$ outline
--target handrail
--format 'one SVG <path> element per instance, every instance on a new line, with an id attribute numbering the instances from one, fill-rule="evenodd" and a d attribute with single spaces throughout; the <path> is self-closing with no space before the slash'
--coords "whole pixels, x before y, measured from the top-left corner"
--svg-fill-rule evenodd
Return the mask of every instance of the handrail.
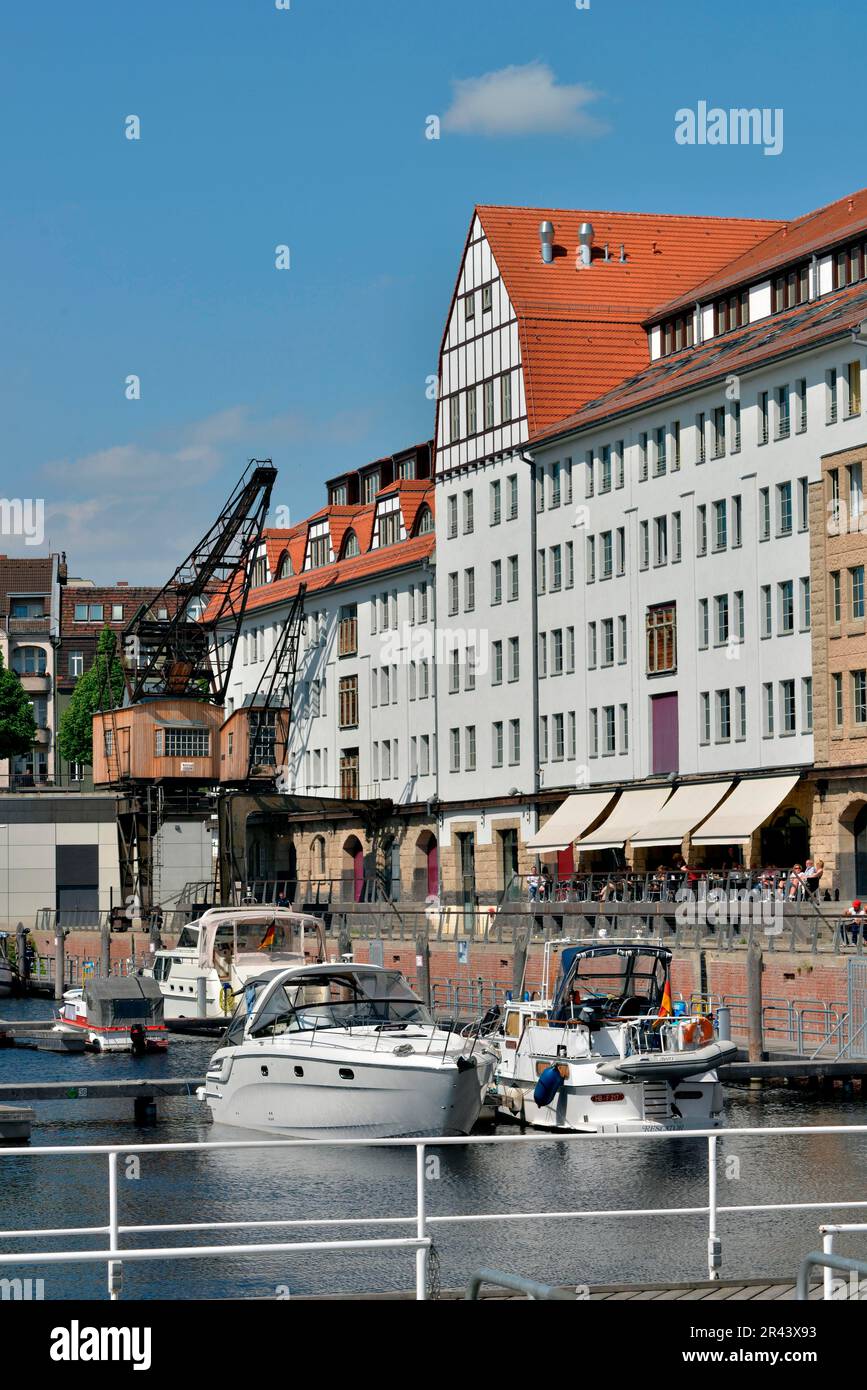
<path id="1" fill-rule="evenodd" d="M 577 1301 L 577 1295 L 551 1285 L 543 1284 L 525 1277 L 486 1268 L 482 1268 L 471 1277 L 464 1296 L 465 1300 L 478 1301 L 482 1284 L 488 1284 L 505 1290 L 525 1294 L 530 1300 L 559 1301 Z"/>
<path id="2" fill-rule="evenodd" d="M 0 1149 L 0 1165 L 11 1156 L 16 1162 L 99 1155 L 108 1158 L 108 1223 L 87 1227 L 1 1231 L 2 1241 L 106 1235 L 108 1248 L 0 1253 L 0 1266 L 91 1262 L 106 1265 L 109 1297 L 120 1297 L 123 1263 L 147 1260 L 191 1259 L 311 1251 L 406 1249 L 415 1252 L 416 1300 L 427 1299 L 427 1267 L 432 1227 L 554 1220 L 614 1220 L 684 1216 L 706 1218 L 708 1277 L 717 1281 L 722 1260 L 718 1220 L 724 1215 L 867 1209 L 867 1199 L 721 1205 L 718 1200 L 717 1175 L 720 1139 L 839 1135 L 867 1138 L 867 1124 L 860 1125 L 739 1127 L 726 1130 L 654 1131 L 588 1135 L 575 1133 L 482 1135 L 468 1137 L 276 1139 L 265 1138 L 148 1144 L 48 1145 L 30 1149 Z M 118 1201 L 118 1155 L 288 1149 L 310 1151 L 319 1148 L 399 1148 L 415 1150 L 416 1212 L 409 1216 L 285 1219 L 207 1223 L 120 1224 Z M 674 1207 L 523 1211 L 494 1211 L 429 1214 L 426 1207 L 427 1149 L 547 1143 L 692 1143 L 707 1140 L 707 1200 L 697 1205 Z M 124 1247 L 119 1244 L 122 1236 L 263 1228 L 278 1230 L 370 1226 L 374 1225 L 413 1226 L 413 1235 L 267 1243 Z"/>
<path id="3" fill-rule="evenodd" d="M 796 1301 L 809 1301 L 809 1275 L 813 1267 L 818 1266 L 843 1272 L 867 1276 L 867 1261 L 854 1259 L 819 1251 L 813 1251 L 804 1258 L 798 1271 L 796 1290 Z"/>

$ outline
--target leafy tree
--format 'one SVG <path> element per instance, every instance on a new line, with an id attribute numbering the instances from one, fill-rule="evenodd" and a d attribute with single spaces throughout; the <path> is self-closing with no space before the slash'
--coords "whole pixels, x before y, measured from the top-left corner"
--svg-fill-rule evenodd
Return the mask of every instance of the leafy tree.
<path id="1" fill-rule="evenodd" d="M 0 652 L 0 760 L 26 754 L 35 744 L 37 728 L 32 706 L 17 674 L 5 667 Z"/>
<path id="2" fill-rule="evenodd" d="M 59 751 L 65 761 L 92 765 L 92 717 L 95 712 L 118 707 L 122 702 L 124 687 L 123 668 L 118 658 L 116 636 L 107 625 L 100 634 L 94 664 L 78 680 L 69 703 L 61 718 L 57 738 Z"/>

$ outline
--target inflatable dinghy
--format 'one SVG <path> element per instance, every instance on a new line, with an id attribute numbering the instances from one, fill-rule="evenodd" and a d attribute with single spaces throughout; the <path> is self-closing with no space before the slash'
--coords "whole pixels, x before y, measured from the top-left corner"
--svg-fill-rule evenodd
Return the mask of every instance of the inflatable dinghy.
<path id="1" fill-rule="evenodd" d="M 683 1052 L 647 1053 L 601 1063 L 597 1068 L 598 1074 L 607 1080 L 616 1081 L 631 1080 L 670 1081 L 675 1082 L 690 1076 L 701 1074 L 733 1060 L 738 1050 L 736 1045 L 729 1041 L 715 1041 L 697 1049 Z"/>

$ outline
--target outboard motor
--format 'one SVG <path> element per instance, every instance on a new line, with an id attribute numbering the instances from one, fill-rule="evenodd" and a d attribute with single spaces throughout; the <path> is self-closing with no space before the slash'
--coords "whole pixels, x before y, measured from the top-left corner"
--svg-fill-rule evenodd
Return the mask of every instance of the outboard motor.
<path id="1" fill-rule="evenodd" d="M 139 1024 L 134 1024 L 130 1030 L 130 1036 L 133 1054 L 136 1056 L 143 1056 L 146 1052 L 146 1040 L 144 1028 Z"/>

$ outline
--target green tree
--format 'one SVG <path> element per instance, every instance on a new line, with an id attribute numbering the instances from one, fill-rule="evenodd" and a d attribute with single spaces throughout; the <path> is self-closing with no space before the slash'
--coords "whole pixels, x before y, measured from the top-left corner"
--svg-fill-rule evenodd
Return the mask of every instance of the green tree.
<path id="1" fill-rule="evenodd" d="M 95 712 L 118 707 L 122 702 L 124 687 L 123 668 L 117 656 L 116 636 L 107 625 L 100 634 L 95 660 L 91 668 L 78 679 L 70 701 L 61 718 L 57 738 L 59 751 L 65 761 L 92 765 L 92 719 Z"/>
<path id="2" fill-rule="evenodd" d="M 26 754 L 35 743 L 37 729 L 32 706 L 17 674 L 5 667 L 0 652 L 0 760 Z"/>

